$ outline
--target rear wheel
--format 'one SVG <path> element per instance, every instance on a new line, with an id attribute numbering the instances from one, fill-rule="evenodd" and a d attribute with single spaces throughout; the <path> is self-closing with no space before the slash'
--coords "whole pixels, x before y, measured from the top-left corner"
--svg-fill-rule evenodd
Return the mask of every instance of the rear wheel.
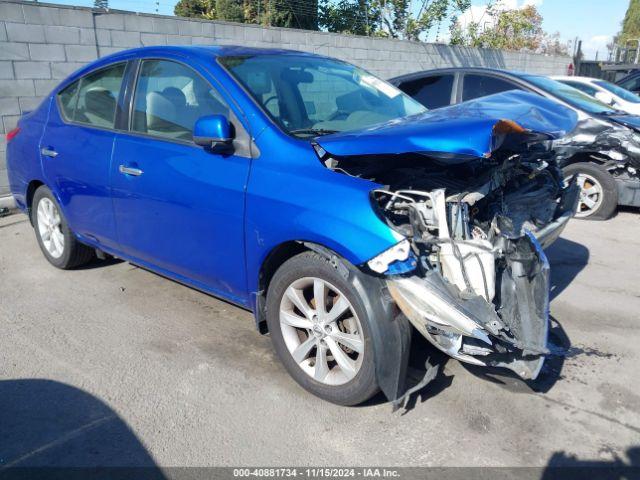
<path id="1" fill-rule="evenodd" d="M 378 391 L 375 376 L 375 369 L 369 322 L 361 300 L 353 287 L 325 257 L 313 252 L 304 252 L 285 262 L 274 275 L 267 294 L 267 320 L 270 334 L 275 350 L 288 372 L 302 387 L 323 399 L 342 405 L 355 405 L 368 399 Z"/>
<path id="2" fill-rule="evenodd" d="M 36 191 L 33 198 L 31 213 L 31 218 L 39 245 L 44 255 L 51 264 L 62 269 L 70 269 L 86 263 L 94 257 L 94 249 L 80 243 L 70 229 L 55 198 L 46 186 L 41 186 Z"/>
<path id="3" fill-rule="evenodd" d="M 580 196 L 578 202 L 576 213 L 576 218 L 599 220 L 605 220 L 612 216 L 617 206 L 618 194 L 616 182 L 609 172 L 603 167 L 597 164 L 591 163 L 575 163 L 564 168 L 564 175 L 567 178 L 575 174 L 577 183 L 580 188 Z"/>

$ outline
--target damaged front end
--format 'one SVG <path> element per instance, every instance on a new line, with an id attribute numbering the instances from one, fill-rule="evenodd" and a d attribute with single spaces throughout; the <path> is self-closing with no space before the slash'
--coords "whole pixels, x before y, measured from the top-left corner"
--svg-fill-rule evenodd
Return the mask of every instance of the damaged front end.
<path id="1" fill-rule="evenodd" d="M 381 185 L 370 193 L 373 207 L 388 225 L 406 239 L 368 262 L 366 268 L 373 274 L 383 276 L 391 296 L 401 311 L 421 334 L 439 349 L 454 358 L 474 365 L 506 367 L 525 379 L 536 379 L 547 353 L 547 338 L 549 323 L 549 265 L 542 248 L 557 238 L 573 214 L 580 191 L 574 181 L 565 184 L 552 145 L 559 132 L 531 131 L 512 121 L 494 120 L 488 129 L 486 121 L 470 134 L 479 139 L 482 128 L 488 141 L 486 153 L 429 151 L 390 154 L 369 145 L 366 154 L 335 155 L 330 140 L 316 145 L 316 151 L 325 165 L 335 171 L 373 181 Z"/>
<path id="2" fill-rule="evenodd" d="M 416 268 L 406 275 L 387 275 L 387 286 L 392 297 L 400 309 L 420 333 L 439 349 L 456 359 L 476 365 L 504 367 L 514 371 L 523 379 L 536 379 L 547 353 L 547 337 L 549 318 L 549 265 L 536 234 L 542 234 L 547 241 L 557 237 L 571 215 L 578 195 L 578 189 L 575 183 L 563 188 L 560 178 L 545 174 L 535 182 L 530 175 L 523 176 L 533 184 L 516 188 L 509 182 L 490 191 L 488 195 L 477 201 L 478 191 L 447 195 L 445 188 L 428 192 L 376 190 L 373 195 L 381 204 L 381 210 L 399 227 L 409 227 L 411 250 L 409 256 L 415 257 Z"/>

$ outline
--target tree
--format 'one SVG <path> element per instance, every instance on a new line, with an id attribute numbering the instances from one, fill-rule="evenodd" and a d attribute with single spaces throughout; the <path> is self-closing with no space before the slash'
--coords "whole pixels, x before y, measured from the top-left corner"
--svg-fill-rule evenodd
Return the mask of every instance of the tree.
<path id="1" fill-rule="evenodd" d="M 569 51 L 568 44 L 562 41 L 561 37 L 559 32 L 556 32 L 552 34 L 544 34 L 540 45 L 537 51 L 544 54 L 551 55 L 569 55 Z"/>
<path id="2" fill-rule="evenodd" d="M 319 25 L 329 31 L 345 33 L 375 35 L 401 39 L 418 40 L 441 22 L 453 17 L 470 7 L 470 0 L 421 0 L 419 10 L 415 16 L 413 12 L 413 2 L 409 0 L 322 0 L 320 6 Z"/>
<path id="3" fill-rule="evenodd" d="M 340 0 L 336 2 L 331 0 L 321 0 L 319 7 L 319 26 L 331 32 L 342 33 L 348 33 L 358 35 L 371 35 L 376 33 L 380 20 L 380 9 L 366 0 Z"/>
<path id="4" fill-rule="evenodd" d="M 479 22 L 472 22 L 464 28 L 457 22 L 452 26 L 451 37 L 451 43 L 461 45 L 484 48 L 489 48 L 521 51 L 519 50 L 537 51 L 543 43 L 545 36 L 541 26 L 542 18 L 535 6 L 531 5 L 519 9 L 507 10 L 499 9 L 494 5 L 488 5 L 487 10 L 487 17 L 490 21 L 481 26 Z"/>
<path id="5" fill-rule="evenodd" d="M 199 18 L 215 18 L 215 2 L 212 0 L 179 0 L 174 9 L 174 14 L 177 16 Z"/>
<path id="6" fill-rule="evenodd" d="M 631 0 L 624 19 L 623 24 L 622 31 L 620 35 L 620 39 L 623 44 L 630 40 L 635 40 L 640 39 L 640 0 Z"/>
<path id="7" fill-rule="evenodd" d="M 176 16 L 203 18 L 236 22 L 260 24 L 267 26 L 274 26 L 318 30 L 318 0 L 307 1 L 303 0 L 180 0 L 173 9 Z"/>

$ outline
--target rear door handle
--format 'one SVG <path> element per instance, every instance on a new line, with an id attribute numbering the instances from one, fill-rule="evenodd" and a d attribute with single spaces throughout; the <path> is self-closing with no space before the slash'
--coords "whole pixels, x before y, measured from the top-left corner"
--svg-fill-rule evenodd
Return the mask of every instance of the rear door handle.
<path id="1" fill-rule="evenodd" d="M 44 148 L 41 148 L 41 155 L 49 157 L 54 158 L 58 156 L 58 152 L 52 149 L 46 148 L 42 147 Z"/>
<path id="2" fill-rule="evenodd" d="M 139 176 L 143 174 L 143 171 L 139 169 L 135 168 L 127 167 L 123 165 L 119 165 L 119 172 L 123 174 L 135 176 Z"/>

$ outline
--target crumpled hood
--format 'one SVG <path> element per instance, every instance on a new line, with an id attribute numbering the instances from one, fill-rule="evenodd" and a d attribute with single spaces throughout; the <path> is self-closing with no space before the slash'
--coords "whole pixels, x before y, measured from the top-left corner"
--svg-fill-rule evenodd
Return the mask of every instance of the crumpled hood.
<path id="1" fill-rule="evenodd" d="M 480 157 L 488 156 L 501 145 L 503 133 L 516 133 L 514 122 L 525 129 L 523 141 L 531 140 L 532 134 L 539 139 L 541 135 L 549 139 L 560 138 L 575 128 L 578 118 L 574 111 L 558 103 L 535 94 L 519 91 L 510 91 L 466 102 L 456 105 L 390 121 L 360 130 L 334 134 L 318 137 L 315 141 L 325 150 L 335 156 L 423 153 Z"/>

